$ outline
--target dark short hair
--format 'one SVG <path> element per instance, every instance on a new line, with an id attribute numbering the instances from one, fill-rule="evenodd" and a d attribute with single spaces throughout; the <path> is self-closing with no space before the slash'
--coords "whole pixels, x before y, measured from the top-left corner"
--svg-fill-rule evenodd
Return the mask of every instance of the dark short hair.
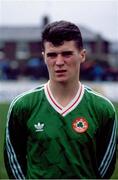
<path id="1" fill-rule="evenodd" d="M 76 45 L 78 49 L 82 49 L 83 47 L 83 42 L 81 33 L 79 27 L 74 24 L 70 22 L 61 20 L 62 21 L 56 21 L 51 23 L 47 25 L 46 26 L 44 29 L 42 33 L 42 47 L 44 51 L 44 43 L 47 42 L 51 42 L 54 46 L 58 46 L 63 44 L 65 40 L 66 41 L 71 41 L 71 40 L 75 41 Z"/>

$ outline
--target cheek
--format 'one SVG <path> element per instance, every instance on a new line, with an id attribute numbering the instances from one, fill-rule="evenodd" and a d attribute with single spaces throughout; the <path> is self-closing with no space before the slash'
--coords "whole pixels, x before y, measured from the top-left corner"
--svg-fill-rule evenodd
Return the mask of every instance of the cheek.
<path id="1" fill-rule="evenodd" d="M 73 61 L 70 65 L 69 67 L 70 71 L 69 72 L 71 73 L 78 74 L 78 73 L 80 70 L 80 63 L 77 59 L 77 61 Z"/>
<path id="2" fill-rule="evenodd" d="M 49 65 L 50 67 L 51 61 L 49 61 L 49 60 L 45 58 L 45 63 L 48 67 Z"/>
<path id="3" fill-rule="evenodd" d="M 80 68 L 80 63 L 78 58 L 76 59 L 72 59 L 70 63 L 70 67 L 72 67 L 76 69 L 78 69 L 79 66 Z"/>
<path id="4" fill-rule="evenodd" d="M 54 63 L 51 61 L 47 61 L 45 62 L 47 67 L 49 71 L 53 71 Z"/>

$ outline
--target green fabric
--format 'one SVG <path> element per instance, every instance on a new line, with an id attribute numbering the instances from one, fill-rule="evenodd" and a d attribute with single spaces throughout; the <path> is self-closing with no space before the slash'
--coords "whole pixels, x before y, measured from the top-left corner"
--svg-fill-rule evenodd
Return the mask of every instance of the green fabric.
<path id="1" fill-rule="evenodd" d="M 101 96 L 97 94 L 93 91 L 89 89 L 85 88 L 84 94 L 80 102 L 75 109 L 68 113 L 67 115 L 63 116 L 56 111 L 51 105 L 47 99 L 45 95 L 44 89 L 40 88 L 36 90 L 20 97 L 16 102 L 13 109 L 15 116 L 20 117 L 16 119 L 18 119 L 19 123 L 24 129 L 27 133 L 26 150 L 27 157 L 26 158 L 27 167 L 26 178 L 34 179 L 47 178 L 72 178 L 89 179 L 100 178 L 98 167 L 106 150 L 110 138 L 108 135 L 108 142 L 106 137 L 106 144 L 102 144 L 102 136 L 103 128 L 108 124 L 110 124 L 112 130 L 115 114 L 113 108 L 110 102 L 109 102 Z M 72 124 L 77 118 L 82 118 L 88 123 L 88 127 L 85 132 L 81 133 L 75 131 Z M 83 124 L 77 125 L 83 127 Z"/>

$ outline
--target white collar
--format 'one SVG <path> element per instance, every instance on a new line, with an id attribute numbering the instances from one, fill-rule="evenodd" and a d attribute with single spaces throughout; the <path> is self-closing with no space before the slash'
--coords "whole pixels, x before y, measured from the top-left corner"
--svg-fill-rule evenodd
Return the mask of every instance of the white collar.
<path id="1" fill-rule="evenodd" d="M 80 102 L 83 96 L 84 92 L 84 87 L 79 81 L 79 88 L 77 93 L 74 98 L 70 101 L 68 105 L 64 107 L 57 102 L 52 94 L 52 93 L 49 86 L 49 82 L 47 83 L 46 83 L 44 88 L 45 94 L 47 99 L 51 105 L 57 112 L 63 116 L 65 116 L 70 112 L 75 109 Z"/>

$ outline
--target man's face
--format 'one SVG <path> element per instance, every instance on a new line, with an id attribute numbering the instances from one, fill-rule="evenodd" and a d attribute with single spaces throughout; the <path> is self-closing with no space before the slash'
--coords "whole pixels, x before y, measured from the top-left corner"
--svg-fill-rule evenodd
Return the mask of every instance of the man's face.
<path id="1" fill-rule="evenodd" d="M 64 41 L 63 45 L 55 46 L 50 42 L 45 42 L 44 46 L 45 50 L 43 53 L 44 55 L 45 62 L 47 66 L 49 73 L 50 80 L 52 80 L 58 82 L 67 82 L 75 80 L 79 80 L 80 65 L 85 59 L 85 49 L 81 50 L 78 50 L 76 46 L 74 41 Z"/>

